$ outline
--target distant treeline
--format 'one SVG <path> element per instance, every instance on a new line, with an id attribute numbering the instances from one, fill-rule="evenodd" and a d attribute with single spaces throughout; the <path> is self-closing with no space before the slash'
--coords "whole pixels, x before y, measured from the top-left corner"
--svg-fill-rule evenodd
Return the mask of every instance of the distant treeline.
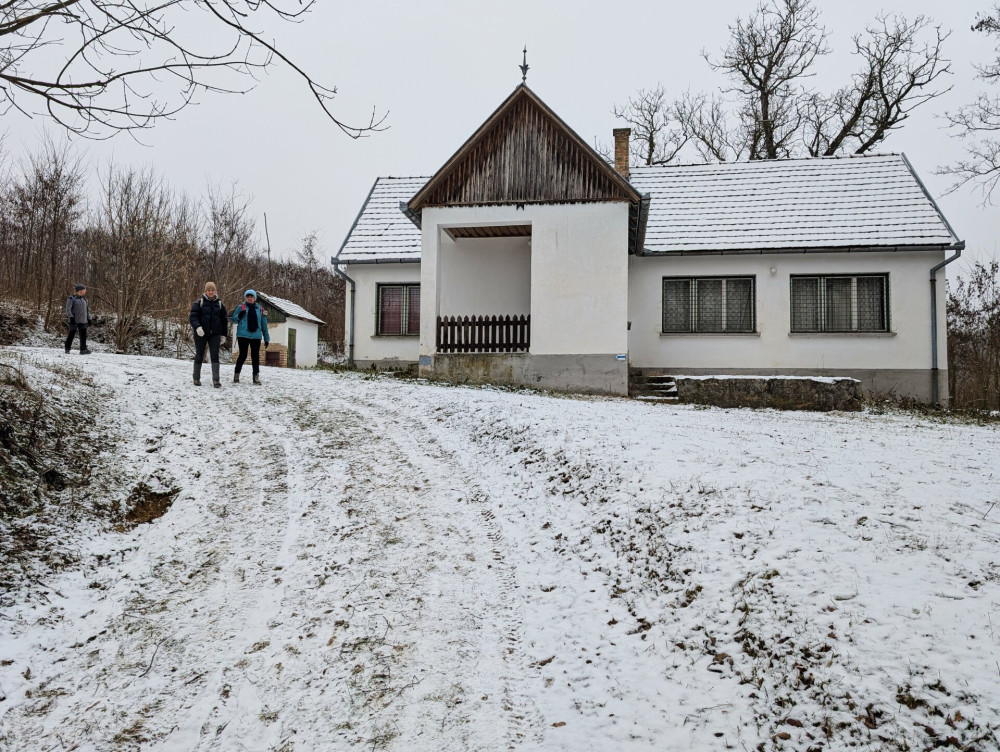
<path id="1" fill-rule="evenodd" d="M 148 329 L 148 321 L 183 323 L 206 281 L 214 281 L 224 302 L 231 307 L 242 300 L 244 289 L 251 288 L 291 300 L 328 323 L 320 329 L 320 338 L 340 350 L 344 340 L 344 284 L 321 260 L 317 237 L 310 233 L 290 261 L 270 261 L 259 245 L 255 219 L 235 187 L 227 192 L 212 190 L 198 199 L 174 192 L 154 170 L 110 165 L 101 172 L 99 196 L 86 196 L 85 166 L 73 150 L 47 139 L 36 154 L 0 173 L 0 298 L 25 302 L 43 317 L 47 332 L 63 326 L 63 305 L 76 284 L 86 284 L 95 314 L 109 316 L 115 347 L 127 352 L 137 337 Z"/>
<path id="2" fill-rule="evenodd" d="M 969 409 L 995 411 L 1000 410 L 1000 262 L 994 260 L 989 263 L 976 262 L 967 276 L 950 285 L 948 300 L 948 342 L 949 388 L 953 406 Z"/>

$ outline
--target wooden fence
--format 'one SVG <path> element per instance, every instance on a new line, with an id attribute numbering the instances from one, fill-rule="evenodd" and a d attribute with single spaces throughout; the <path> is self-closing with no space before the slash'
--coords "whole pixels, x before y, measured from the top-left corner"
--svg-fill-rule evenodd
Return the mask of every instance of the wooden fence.
<path id="1" fill-rule="evenodd" d="M 437 352 L 445 353 L 452 352 L 481 353 L 528 352 L 530 345 L 530 315 L 510 316 L 493 316 L 437 317 Z"/>

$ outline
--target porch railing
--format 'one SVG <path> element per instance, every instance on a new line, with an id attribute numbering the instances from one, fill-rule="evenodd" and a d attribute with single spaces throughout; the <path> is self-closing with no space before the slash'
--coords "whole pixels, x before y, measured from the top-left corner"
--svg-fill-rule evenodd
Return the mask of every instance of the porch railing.
<path id="1" fill-rule="evenodd" d="M 510 316 L 493 316 L 437 317 L 437 352 L 446 353 L 456 352 L 477 353 L 528 352 L 530 345 L 530 315 Z"/>

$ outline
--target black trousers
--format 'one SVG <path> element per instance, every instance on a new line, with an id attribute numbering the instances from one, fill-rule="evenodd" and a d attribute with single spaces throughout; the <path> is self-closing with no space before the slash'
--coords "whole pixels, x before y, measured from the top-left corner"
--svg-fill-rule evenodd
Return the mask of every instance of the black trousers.
<path id="1" fill-rule="evenodd" d="M 215 335 L 203 337 L 194 336 L 196 348 L 195 361 L 200 364 L 204 361 L 206 346 L 208 347 L 211 363 L 219 363 L 220 346 L 223 338 L 222 335 Z"/>
<path id="2" fill-rule="evenodd" d="M 262 340 L 242 337 L 237 338 L 239 351 L 239 355 L 235 365 L 235 373 L 239 374 L 246 359 L 248 350 L 251 354 L 252 372 L 256 376 L 259 372 L 259 353 Z"/>
<path id="3" fill-rule="evenodd" d="M 195 334 L 195 341 L 196 349 L 194 365 L 194 380 L 200 380 L 201 367 L 205 356 L 206 344 L 208 349 L 212 366 L 213 381 L 218 381 L 220 369 L 219 362 L 219 355 L 221 342 L 223 338 L 222 335 L 216 335 L 204 337 L 199 337 Z"/>
<path id="4" fill-rule="evenodd" d="M 87 350 L 87 333 L 88 325 L 82 324 L 70 323 L 68 336 L 65 342 L 65 350 L 69 351 L 72 347 L 74 336 L 79 332 L 80 352 Z"/>

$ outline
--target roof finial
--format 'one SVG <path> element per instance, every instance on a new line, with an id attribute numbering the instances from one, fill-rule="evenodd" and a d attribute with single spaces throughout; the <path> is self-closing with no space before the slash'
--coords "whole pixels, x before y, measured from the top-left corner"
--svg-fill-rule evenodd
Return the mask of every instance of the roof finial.
<path id="1" fill-rule="evenodd" d="M 526 45 L 524 49 L 524 54 L 523 63 L 519 67 L 522 73 L 522 83 L 526 83 L 526 78 L 529 67 L 526 60 Z"/>

